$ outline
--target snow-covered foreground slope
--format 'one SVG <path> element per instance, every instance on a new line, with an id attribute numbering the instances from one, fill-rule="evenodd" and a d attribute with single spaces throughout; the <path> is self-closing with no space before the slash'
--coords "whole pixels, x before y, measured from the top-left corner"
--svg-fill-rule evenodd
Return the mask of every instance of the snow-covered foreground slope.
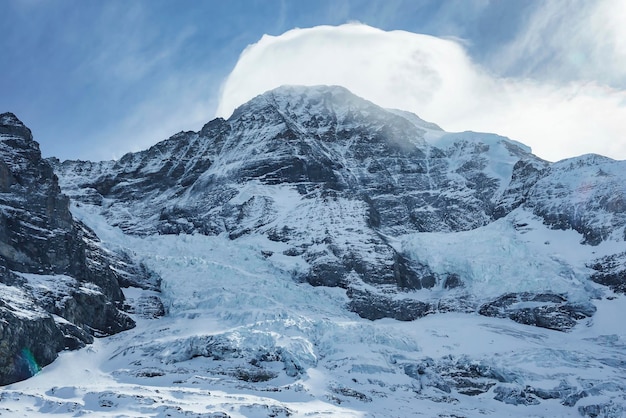
<path id="1" fill-rule="evenodd" d="M 409 323 L 386 319 L 371 322 L 344 308 L 349 301 L 343 288 L 318 287 L 297 282 L 298 258 L 269 255 L 267 237 L 256 233 L 232 242 L 227 236 L 180 235 L 136 237 L 109 226 L 93 206 L 73 207 L 73 214 L 94 229 L 108 248 L 126 248 L 162 276 L 162 298 L 169 314 L 159 319 L 144 318 L 137 302 L 151 292 L 134 289 L 125 291 L 129 305 L 135 304 L 137 328 L 96 342 L 80 351 L 62 353 L 58 360 L 27 381 L 4 387 L 0 394 L 0 415 L 31 417 L 52 414 L 59 416 L 164 416 L 195 417 L 341 416 L 350 417 L 510 417 L 623 416 L 626 410 L 626 329 L 620 320 L 626 308 L 626 298 L 582 279 L 586 262 L 617 251 L 610 241 L 596 247 L 583 246 L 577 232 L 550 230 L 527 211 L 464 234 L 468 236 L 432 233 L 409 234 L 398 238 L 393 245 L 447 272 L 453 267 L 476 279 L 468 283 L 477 295 L 492 287 L 508 286 L 500 291 L 540 293 L 545 285 L 541 280 L 522 280 L 525 270 L 530 278 L 539 266 L 546 276 L 570 277 L 569 290 L 596 294 L 597 312 L 567 333 L 519 324 L 508 319 L 486 317 L 473 313 L 437 313 Z M 483 239 L 460 261 L 459 248 L 479 236 Z M 414 297 L 439 291 L 435 288 L 416 291 Z M 499 274 L 521 279 L 501 281 Z"/>

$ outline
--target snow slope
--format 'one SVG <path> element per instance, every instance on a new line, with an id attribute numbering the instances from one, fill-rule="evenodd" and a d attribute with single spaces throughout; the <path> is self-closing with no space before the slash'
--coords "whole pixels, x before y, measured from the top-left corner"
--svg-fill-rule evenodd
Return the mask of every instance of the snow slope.
<path id="1" fill-rule="evenodd" d="M 242 243 L 230 241 L 226 236 L 129 236 L 112 227 L 90 207 L 73 207 L 74 214 L 96 230 L 106 246 L 132 248 L 136 255 L 163 277 L 163 300 L 169 315 L 159 319 L 146 319 L 136 314 L 137 328 L 99 341 L 84 350 L 62 353 L 59 359 L 30 380 L 5 387 L 0 396 L 0 413 L 4 416 L 45 416 L 49 414 L 72 416 L 213 416 L 250 417 L 283 416 L 406 417 L 410 416 L 517 417 L 564 417 L 597 410 L 604 416 L 622 416 L 626 408 L 626 331 L 616 319 L 626 307 L 626 298 L 607 292 L 595 302 L 598 310 L 593 318 L 566 333 L 517 324 L 509 320 L 462 313 L 443 313 L 407 323 L 391 320 L 367 321 L 343 308 L 347 300 L 342 290 L 294 282 L 284 261 L 261 255 L 259 244 L 252 238 Z M 531 222 L 521 230 L 511 228 L 501 240 L 489 240 L 507 229 L 505 225 L 496 226 L 481 245 L 487 260 L 474 255 L 476 271 L 491 264 L 490 256 L 498 259 L 503 269 L 512 268 L 513 258 L 507 258 L 507 240 L 516 240 L 515 247 L 525 246 L 531 255 L 534 247 L 567 243 L 562 256 L 577 258 L 585 247 L 563 235 L 573 233 L 550 230 L 527 214 L 518 213 Z M 419 234 L 400 238 L 400 245 L 421 247 L 424 242 L 432 243 L 428 257 L 442 256 L 434 265 L 454 264 L 455 243 L 441 237 Z M 147 291 L 128 288 L 126 295 L 130 304 Z"/>

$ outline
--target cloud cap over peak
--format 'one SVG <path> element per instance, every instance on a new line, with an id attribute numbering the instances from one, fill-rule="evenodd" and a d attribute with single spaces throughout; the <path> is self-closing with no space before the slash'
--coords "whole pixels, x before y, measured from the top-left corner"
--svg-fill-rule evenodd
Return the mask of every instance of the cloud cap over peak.
<path id="1" fill-rule="evenodd" d="M 242 53 L 237 64 L 223 85 L 217 116 L 228 117 L 235 107 L 263 92 L 284 85 L 342 85 L 354 93 L 385 107 L 393 107 L 398 105 L 395 97 L 406 93 L 408 88 L 412 93 L 406 100 L 430 103 L 434 100 L 439 90 L 451 86 L 443 84 L 442 76 L 450 76 L 454 74 L 441 74 L 447 64 L 452 63 L 471 67 L 471 63 L 461 46 L 456 42 L 431 36 L 401 31 L 388 32 L 359 23 L 351 23 L 339 26 L 321 26 L 305 29 L 293 29 L 279 36 L 264 35 L 257 43 L 249 46 Z"/>
<path id="2" fill-rule="evenodd" d="M 228 117 L 237 106 L 268 90 L 284 85 L 342 85 L 358 95 L 381 106 L 408 110 L 451 131 L 473 130 L 498 133 L 521 141 L 531 146 L 536 154 L 549 160 L 557 160 L 575 155 L 593 152 L 626 160 L 626 92 L 591 82 L 572 82 L 562 85 L 530 78 L 506 78 L 495 76 L 473 62 L 460 41 L 402 31 L 384 31 L 357 22 L 336 26 L 320 26 L 304 29 L 293 29 L 279 36 L 264 35 L 258 42 L 247 47 L 222 87 L 217 116 Z"/>

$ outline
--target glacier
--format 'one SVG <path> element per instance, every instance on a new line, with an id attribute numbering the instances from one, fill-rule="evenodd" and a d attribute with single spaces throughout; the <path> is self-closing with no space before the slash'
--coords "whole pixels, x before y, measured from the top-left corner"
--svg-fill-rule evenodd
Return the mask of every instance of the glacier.
<path id="1" fill-rule="evenodd" d="M 93 227 L 107 245 L 129 247 L 163 278 L 161 297 L 169 314 L 156 320 L 135 315 L 136 329 L 98 340 L 84 350 L 62 353 L 59 359 L 32 378 L 3 388 L 0 409 L 15 416 L 45 416 L 49 414 L 108 416 L 220 416 L 245 417 L 330 415 L 351 417 L 460 416 L 469 417 L 500 416 L 570 416 L 576 411 L 599 404 L 607 416 L 622 416 L 626 384 L 626 334 L 618 320 L 626 305 L 624 295 L 596 300 L 598 311 L 590 320 L 567 333 L 518 324 L 509 320 L 456 312 L 440 313 L 410 323 L 388 319 L 368 321 L 345 309 L 346 295 L 339 288 L 315 287 L 294 281 L 286 266 L 263 256 L 254 238 L 241 245 L 224 236 L 127 236 L 88 207 L 73 207 L 73 214 Z M 521 235 L 529 247 L 544 245 L 546 238 L 557 244 L 568 231 L 552 231 L 538 222 Z M 154 291 L 133 288 L 125 290 L 129 303 Z M 489 258 L 502 256 L 502 242 L 495 241 Z M 419 245 L 419 235 L 401 239 L 402 245 Z M 451 243 L 444 241 L 432 248 L 433 253 Z M 502 264 L 513 264 L 511 255 L 499 259 Z M 503 402 L 493 399 L 504 392 Z"/>

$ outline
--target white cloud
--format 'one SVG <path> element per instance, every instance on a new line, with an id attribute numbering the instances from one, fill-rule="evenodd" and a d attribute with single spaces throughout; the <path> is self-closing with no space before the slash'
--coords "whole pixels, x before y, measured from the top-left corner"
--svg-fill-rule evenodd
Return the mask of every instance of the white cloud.
<path id="1" fill-rule="evenodd" d="M 528 79 L 499 78 L 473 63 L 461 44 L 457 41 L 401 31 L 387 32 L 360 24 L 348 24 L 336 27 L 320 26 L 308 29 L 294 29 L 277 37 L 265 35 L 260 41 L 244 50 L 237 64 L 223 85 L 217 116 L 228 117 L 235 107 L 263 92 L 283 84 L 336 84 L 345 86 L 356 94 L 383 106 L 409 110 L 449 131 L 468 130 L 495 132 L 529 144 L 540 157 L 552 160 L 593 152 L 626 160 L 626 92 L 589 81 L 564 84 Z"/>

